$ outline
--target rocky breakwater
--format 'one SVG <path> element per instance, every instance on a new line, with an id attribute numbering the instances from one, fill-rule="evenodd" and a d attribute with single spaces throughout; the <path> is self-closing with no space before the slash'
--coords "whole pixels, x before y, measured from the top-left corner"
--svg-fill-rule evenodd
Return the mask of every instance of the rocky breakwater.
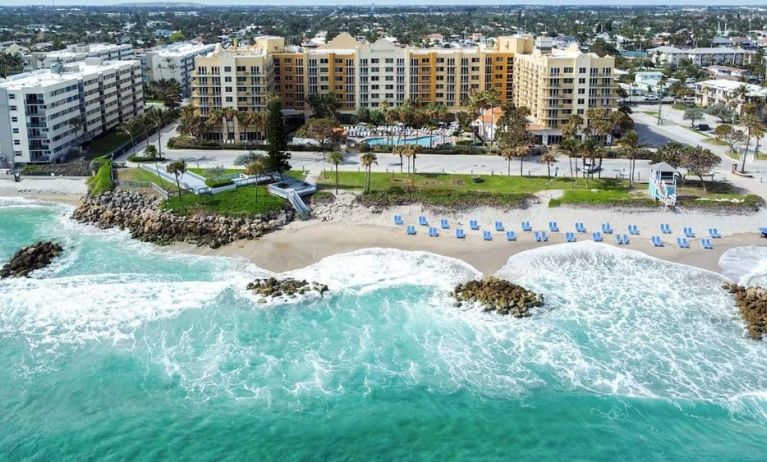
<path id="1" fill-rule="evenodd" d="M 260 296 L 259 302 L 264 303 L 270 298 L 277 298 L 282 297 L 293 298 L 299 295 L 311 294 L 312 293 L 322 296 L 329 290 L 327 285 L 321 284 L 317 282 L 312 282 L 290 278 L 280 280 L 271 276 L 270 278 L 257 279 L 246 286 L 246 289 L 250 291 L 255 295 Z"/>
<path id="2" fill-rule="evenodd" d="M 723 288 L 734 295 L 736 303 L 747 326 L 747 330 L 751 339 L 760 340 L 767 334 L 767 289 L 754 286 L 750 287 L 746 287 L 731 283 L 724 283 Z"/>
<path id="3" fill-rule="evenodd" d="M 515 317 L 527 317 L 531 315 L 530 310 L 535 307 L 543 306 L 543 296 L 508 281 L 490 276 L 481 280 L 475 280 L 457 285 L 451 295 L 458 301 L 457 306 L 461 306 L 463 302 L 478 303 L 487 311 L 492 311 L 504 315 L 511 315 Z"/>
<path id="4" fill-rule="evenodd" d="M 63 252 L 62 246 L 54 242 L 42 241 L 33 245 L 22 248 L 0 269 L 0 278 L 19 277 L 28 277 L 33 271 L 47 267 L 53 260 Z"/>
<path id="5" fill-rule="evenodd" d="M 89 196 L 83 198 L 71 217 L 78 222 L 92 224 L 103 229 L 114 228 L 127 229 L 135 239 L 163 245 L 179 242 L 186 242 L 202 246 L 219 247 L 239 239 L 255 239 L 288 223 L 293 220 L 293 212 L 289 210 L 250 217 L 233 217 L 203 214 L 181 215 L 169 210 L 163 210 L 159 198 L 136 192 L 117 191 L 105 193 L 95 197 Z"/>

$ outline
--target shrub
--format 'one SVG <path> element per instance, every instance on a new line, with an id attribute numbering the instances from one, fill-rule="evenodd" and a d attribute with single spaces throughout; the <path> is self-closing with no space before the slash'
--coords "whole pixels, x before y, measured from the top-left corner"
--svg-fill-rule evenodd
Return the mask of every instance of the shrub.
<path id="1" fill-rule="evenodd" d="M 175 137 L 171 137 L 167 142 L 167 147 L 172 149 L 175 147 L 176 139 Z"/>
<path id="2" fill-rule="evenodd" d="M 21 174 L 26 175 L 34 175 L 40 173 L 42 169 L 39 165 L 28 164 L 21 170 Z"/>
<path id="3" fill-rule="evenodd" d="M 112 180 L 112 166 L 109 160 L 102 158 L 98 158 L 93 161 L 97 167 L 96 174 L 89 178 L 86 183 L 87 183 L 89 190 L 89 194 L 93 196 L 97 196 L 105 192 L 113 190 L 115 186 Z"/>
<path id="4" fill-rule="evenodd" d="M 359 149 L 361 153 L 367 153 L 371 152 L 371 146 L 369 143 L 363 142 L 359 144 Z"/>
<path id="5" fill-rule="evenodd" d="M 206 186 L 213 188 L 228 186 L 234 184 L 234 182 L 232 179 L 220 178 L 207 178 L 205 181 Z"/>
<path id="6" fill-rule="evenodd" d="M 137 163 L 148 162 L 153 162 L 157 160 L 165 160 L 162 158 L 145 156 L 135 155 L 135 154 L 128 157 L 128 161 Z"/>

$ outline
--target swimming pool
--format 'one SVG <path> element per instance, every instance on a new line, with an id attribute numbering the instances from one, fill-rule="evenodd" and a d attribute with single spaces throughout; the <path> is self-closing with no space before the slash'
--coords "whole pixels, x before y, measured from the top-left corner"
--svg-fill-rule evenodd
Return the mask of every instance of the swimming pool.
<path id="1" fill-rule="evenodd" d="M 396 145 L 401 144 L 417 144 L 421 146 L 435 146 L 446 142 L 445 137 L 439 136 L 423 136 L 412 138 L 399 139 L 396 137 L 376 137 L 363 140 L 366 143 L 370 145 L 387 145 L 392 144 Z M 429 141 L 433 138 L 432 142 Z"/>

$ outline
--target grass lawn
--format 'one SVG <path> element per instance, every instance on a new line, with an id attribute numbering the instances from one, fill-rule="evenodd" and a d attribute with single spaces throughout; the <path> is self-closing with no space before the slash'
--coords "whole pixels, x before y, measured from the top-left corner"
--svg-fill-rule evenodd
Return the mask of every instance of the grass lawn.
<path id="1" fill-rule="evenodd" d="M 216 175 L 212 175 L 212 169 L 208 168 L 186 168 L 190 172 L 206 178 Z M 245 167 L 241 168 L 225 168 L 220 172 L 225 175 L 245 173 Z M 306 175 L 306 171 L 300 170 L 292 170 L 288 172 L 288 175 L 299 179 L 303 179 Z"/>
<path id="2" fill-rule="evenodd" d="M 710 137 L 702 141 L 708 144 L 719 146 L 725 146 L 729 145 L 726 142 L 714 137 Z"/>
<path id="3" fill-rule="evenodd" d="M 164 200 L 161 206 L 167 210 L 171 210 L 181 214 L 206 213 L 230 216 L 249 216 L 266 212 L 282 210 L 286 202 L 282 199 L 268 193 L 266 186 L 246 186 L 213 195 L 203 195 L 185 194 L 179 197 L 174 197 Z M 258 198 L 256 201 L 256 192 L 254 188 L 258 188 Z"/>
<path id="4" fill-rule="evenodd" d="M 127 181 L 153 183 L 167 190 L 175 189 L 176 187 L 175 183 L 168 181 L 153 173 L 141 168 L 126 168 L 117 170 L 118 176 L 118 180 Z"/>
<path id="5" fill-rule="evenodd" d="M 126 134 L 117 132 L 113 130 L 106 134 L 92 140 L 88 147 L 88 153 L 91 158 L 105 155 L 130 142 L 130 137 Z"/>
<path id="6" fill-rule="evenodd" d="M 411 175 L 395 173 L 371 173 L 371 191 L 407 190 L 412 191 L 429 191 L 484 192 L 530 194 L 549 189 L 559 189 L 586 188 L 586 182 L 582 179 L 575 183 L 569 178 L 528 177 L 493 175 L 481 175 L 478 183 L 472 182 L 472 176 L 467 174 L 436 174 L 422 173 Z M 363 189 L 365 176 L 364 172 L 339 172 L 339 188 L 344 189 Z M 612 189 L 628 183 L 624 180 L 606 179 L 595 179 L 590 182 L 591 187 L 605 188 Z M 318 178 L 318 186 L 322 189 L 331 190 L 335 188 L 335 172 L 329 171 Z"/>

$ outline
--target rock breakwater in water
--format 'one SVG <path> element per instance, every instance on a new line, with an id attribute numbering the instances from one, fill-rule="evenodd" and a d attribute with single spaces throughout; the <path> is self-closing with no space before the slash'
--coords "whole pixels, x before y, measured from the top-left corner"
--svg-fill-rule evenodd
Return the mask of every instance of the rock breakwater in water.
<path id="1" fill-rule="evenodd" d="M 279 279 L 270 276 L 270 278 L 258 279 L 248 284 L 246 288 L 254 294 L 263 297 L 258 301 L 265 302 L 266 298 L 289 297 L 289 298 L 310 293 L 315 293 L 321 296 L 329 290 L 327 285 L 321 284 L 317 282 L 311 282 L 304 280 L 298 280 L 293 278 Z"/>
<path id="2" fill-rule="evenodd" d="M 53 259 L 60 255 L 63 251 L 62 246 L 57 243 L 48 241 L 42 241 L 33 245 L 22 248 L 0 269 L 0 278 L 17 277 L 28 277 L 33 271 L 47 267 Z"/>
<path id="3" fill-rule="evenodd" d="M 767 333 L 767 289 L 758 286 L 746 287 L 731 283 L 724 283 L 723 288 L 734 295 L 736 303 L 747 325 L 747 329 L 750 337 L 756 340 L 761 340 Z"/>
<path id="4" fill-rule="evenodd" d="M 240 239 L 254 239 L 283 226 L 293 220 L 293 212 L 289 210 L 249 217 L 233 217 L 201 214 L 181 215 L 161 208 L 159 198 L 136 192 L 116 191 L 93 197 L 89 196 L 82 199 L 73 213 L 72 218 L 81 223 L 91 224 L 103 229 L 113 228 L 126 229 L 130 232 L 133 238 L 162 245 L 178 242 L 184 242 L 216 248 Z"/>
<path id="5" fill-rule="evenodd" d="M 480 280 L 475 280 L 457 285 L 451 295 L 457 300 L 459 307 L 462 302 L 477 303 L 481 305 L 485 311 L 493 311 L 500 314 L 518 317 L 527 317 L 531 315 L 530 310 L 535 307 L 543 306 L 543 296 L 508 281 L 491 276 Z"/>

